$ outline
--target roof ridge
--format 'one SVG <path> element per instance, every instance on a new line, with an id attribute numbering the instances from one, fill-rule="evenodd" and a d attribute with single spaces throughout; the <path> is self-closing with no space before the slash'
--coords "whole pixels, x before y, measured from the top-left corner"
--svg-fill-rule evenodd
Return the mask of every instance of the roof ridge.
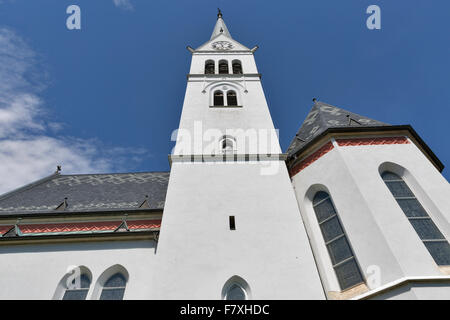
<path id="1" fill-rule="evenodd" d="M 118 175 L 133 174 L 137 174 L 156 173 L 170 173 L 170 171 L 144 171 L 142 172 L 121 172 L 113 173 L 115 172 L 109 173 L 89 173 L 71 174 L 60 174 L 60 176 L 65 177 L 74 176 L 78 176 L 97 175 Z"/>
<path id="2" fill-rule="evenodd" d="M 19 187 L 3 194 L 0 194 L 0 201 L 6 199 L 11 196 L 13 195 L 27 190 L 38 185 L 53 179 L 54 177 L 59 176 L 60 176 L 60 172 L 54 172 L 53 174 L 32 182 L 21 187 Z"/>

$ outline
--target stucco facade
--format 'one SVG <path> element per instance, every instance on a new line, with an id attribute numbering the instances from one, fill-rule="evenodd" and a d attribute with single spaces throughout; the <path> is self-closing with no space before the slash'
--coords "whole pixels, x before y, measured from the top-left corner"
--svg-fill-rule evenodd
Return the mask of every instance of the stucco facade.
<path id="1" fill-rule="evenodd" d="M 0 299 L 361 299 L 450 299 L 450 246 L 450 185 L 440 173 L 444 166 L 410 126 L 392 126 L 316 100 L 313 107 L 286 152 L 282 152 L 265 97 L 254 56 L 257 46 L 250 49 L 232 38 L 219 12 L 211 39 L 196 49 L 189 47 L 192 59 L 179 126 L 171 139 L 177 142 L 169 157 L 171 172 L 61 175 L 59 167 L 52 175 L 0 196 Z M 389 186 L 393 183 L 408 196 L 401 197 Z M 414 227 L 418 220 L 428 223 L 428 230 Z M 427 249 L 430 244 L 442 245 L 439 252 Z M 406 199 L 410 207 L 399 206 Z"/>

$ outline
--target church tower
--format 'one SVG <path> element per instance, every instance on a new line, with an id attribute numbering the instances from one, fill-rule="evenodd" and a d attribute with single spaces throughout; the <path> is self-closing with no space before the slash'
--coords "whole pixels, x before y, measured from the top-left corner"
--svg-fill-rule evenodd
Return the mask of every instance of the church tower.
<path id="1" fill-rule="evenodd" d="M 187 48 L 192 54 L 192 63 L 187 79 L 187 87 L 175 147 L 170 157 L 171 171 L 158 246 L 156 268 L 153 281 L 155 298 L 184 299 L 325 299 L 324 293 L 298 207 L 289 176 L 265 98 L 254 56 L 257 46 L 251 49 L 233 39 L 219 11 L 216 24 L 210 39 L 197 49 Z"/>

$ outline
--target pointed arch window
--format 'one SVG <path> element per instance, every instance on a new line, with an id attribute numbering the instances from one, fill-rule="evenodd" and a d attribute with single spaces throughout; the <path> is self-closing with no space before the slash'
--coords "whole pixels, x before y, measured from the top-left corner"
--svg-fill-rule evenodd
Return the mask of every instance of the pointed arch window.
<path id="1" fill-rule="evenodd" d="M 227 300 L 247 300 L 251 299 L 251 291 L 250 287 L 246 281 L 242 278 L 236 275 L 228 280 L 224 285 L 222 289 L 222 299 Z"/>
<path id="2" fill-rule="evenodd" d="M 205 63 L 205 74 L 215 74 L 215 62 L 212 60 L 207 60 Z"/>
<path id="3" fill-rule="evenodd" d="M 232 90 L 231 90 L 227 92 L 227 106 L 238 106 L 237 97 L 236 92 Z"/>
<path id="4" fill-rule="evenodd" d="M 357 262 L 344 231 L 330 196 L 327 192 L 320 191 L 315 194 L 313 201 L 313 206 L 326 246 L 341 289 L 344 290 L 364 282 Z"/>
<path id="5" fill-rule="evenodd" d="M 438 265 L 450 265 L 450 245 L 444 236 L 432 220 L 403 179 L 395 173 L 388 171 L 386 171 L 381 174 L 383 180 L 415 230 L 429 252 Z"/>
<path id="6" fill-rule="evenodd" d="M 125 277 L 122 273 L 118 272 L 109 277 L 108 279 L 103 286 L 102 291 L 100 296 L 100 300 L 123 300 L 123 298 L 126 286 L 126 279 Z"/>
<path id="7" fill-rule="evenodd" d="M 228 61 L 226 60 L 220 60 L 219 63 L 219 74 L 229 74 L 229 72 Z"/>
<path id="8" fill-rule="evenodd" d="M 63 296 L 62 300 L 85 300 L 87 296 L 90 287 L 91 281 L 91 280 L 87 274 L 81 274 L 79 281 L 79 287 L 77 288 L 76 279 L 74 278 L 71 284 L 70 288 L 66 289 Z"/>
<path id="9" fill-rule="evenodd" d="M 233 60 L 232 62 L 233 74 L 241 74 L 243 73 L 242 68 L 242 66 L 241 61 L 237 60 Z"/>
<path id="10" fill-rule="evenodd" d="M 214 106 L 224 106 L 224 95 L 222 91 L 218 90 L 214 92 Z"/>
<path id="11" fill-rule="evenodd" d="M 226 292 L 225 296 L 225 300 L 247 300 L 247 294 L 245 290 L 242 286 L 237 283 L 232 283 L 234 284 L 231 284 Z"/>

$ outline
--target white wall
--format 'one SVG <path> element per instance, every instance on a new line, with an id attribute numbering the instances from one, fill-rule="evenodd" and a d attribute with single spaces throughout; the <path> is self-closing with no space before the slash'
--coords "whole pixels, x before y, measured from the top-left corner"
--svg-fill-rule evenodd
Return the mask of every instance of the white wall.
<path id="1" fill-rule="evenodd" d="M 284 163 L 279 161 L 279 172 L 274 175 L 260 175 L 262 163 L 253 162 L 241 163 L 174 163 L 172 167 L 158 248 L 158 272 L 157 286 L 162 298 L 177 299 L 220 299 L 222 288 L 227 280 L 234 275 L 242 277 L 250 286 L 253 299 L 323 299 L 324 295 L 287 173 Z M 232 214 L 236 218 L 236 231 L 229 230 L 229 218 Z"/>
<path id="2" fill-rule="evenodd" d="M 334 142 L 335 148 L 297 174 L 292 179 L 300 209 L 317 259 L 320 273 L 327 291 L 340 291 L 312 206 L 311 200 L 317 190 L 327 189 L 333 200 L 346 233 L 362 272 L 366 278 L 371 275 L 366 272 L 370 266 L 378 266 L 381 271 L 381 286 L 404 276 L 422 276 L 443 275 L 381 178 L 379 172 L 380 165 L 387 162 L 395 163 L 407 169 L 405 180 L 446 238 L 450 239 L 449 219 L 450 207 L 450 187 L 445 179 L 413 143 L 406 144 L 338 147 Z M 369 288 L 374 289 L 374 284 L 368 280 Z"/>
<path id="3" fill-rule="evenodd" d="M 153 281 L 155 265 L 155 257 L 154 241 L 127 241 L 54 244 L 14 245 L 1 245 L 0 250 L 1 261 L 0 268 L 0 299 L 52 299 L 59 283 L 65 274 L 69 266 L 85 266 L 91 271 L 93 278 L 87 299 L 91 298 L 95 283 L 102 273 L 110 267 L 119 264 L 127 270 L 129 277 L 125 292 L 124 299 L 151 299 L 155 294 L 153 290 Z"/>

